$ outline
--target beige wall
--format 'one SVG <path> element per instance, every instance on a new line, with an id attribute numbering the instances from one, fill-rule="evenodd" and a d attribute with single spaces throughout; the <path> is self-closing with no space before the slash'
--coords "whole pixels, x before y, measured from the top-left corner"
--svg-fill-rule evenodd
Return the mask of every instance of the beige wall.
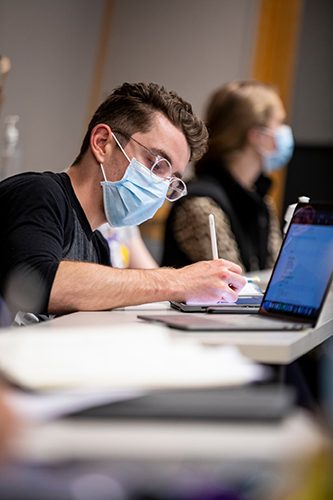
<path id="1" fill-rule="evenodd" d="M 11 58 L 12 68 L 6 82 L 5 99 L 0 118 L 0 134 L 2 134 L 4 116 L 18 113 L 26 170 L 63 170 L 74 160 L 83 136 L 104 10 L 104 0 L 0 0 L 0 53 Z M 260 0 L 115 0 L 105 75 L 102 85 L 100 99 L 104 98 L 113 87 L 125 81 L 155 81 L 175 90 L 192 103 L 196 112 L 202 117 L 208 94 L 219 85 L 231 79 L 245 77 L 250 74 Z M 296 139 L 300 142 L 310 142 L 332 144 L 332 61 L 331 52 L 332 32 L 331 28 L 333 4 L 332 0 L 304 0 L 305 5 L 292 113 L 292 118 Z"/>
<path id="2" fill-rule="evenodd" d="M 19 114 L 26 170 L 63 170 L 73 161 L 82 140 L 93 76 L 95 58 L 99 40 L 104 4 L 103 0 L 0 0 L 0 53 L 11 58 L 12 68 L 6 83 L 5 101 L 0 118 L 2 125 L 5 115 Z M 259 0 L 115 0 L 105 77 L 101 92 L 101 100 L 117 85 L 125 81 L 155 81 L 177 91 L 185 98 L 191 101 L 196 112 L 201 116 L 208 94 L 219 85 L 230 79 L 249 76 Z"/>
<path id="3" fill-rule="evenodd" d="M 6 82 L 5 99 L 0 118 L 1 123 L 0 132 L 3 133 L 3 120 L 7 114 L 16 114 L 20 116 L 19 126 L 22 140 L 25 170 L 49 170 L 60 171 L 68 167 L 74 158 L 81 141 L 92 76 L 92 69 L 97 45 L 102 14 L 103 0 L 0 0 L 0 53 L 10 58 L 12 67 Z"/>
<path id="4" fill-rule="evenodd" d="M 231 79 L 248 77 L 251 68 L 252 54 L 260 2 L 256 0 L 170 0 L 166 1 L 156 0 L 120 0 L 116 4 L 110 42 L 108 63 L 103 90 L 103 98 L 114 86 L 126 81 L 153 81 L 165 85 L 167 89 L 174 89 L 191 102 L 196 112 L 201 116 L 208 94 L 218 86 Z"/>

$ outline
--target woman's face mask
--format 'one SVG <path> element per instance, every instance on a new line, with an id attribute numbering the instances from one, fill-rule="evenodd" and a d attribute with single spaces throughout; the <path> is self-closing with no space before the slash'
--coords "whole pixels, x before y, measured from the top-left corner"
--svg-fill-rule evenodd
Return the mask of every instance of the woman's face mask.
<path id="1" fill-rule="evenodd" d="M 285 166 L 290 160 L 292 156 L 294 149 L 294 141 L 291 127 L 287 125 L 282 125 L 275 130 L 273 130 L 266 128 L 262 132 L 270 135 L 274 138 L 275 144 L 275 148 L 273 151 L 269 151 L 262 147 L 260 148 L 260 152 L 262 156 L 263 160 L 263 168 L 264 172 L 268 174 Z"/>

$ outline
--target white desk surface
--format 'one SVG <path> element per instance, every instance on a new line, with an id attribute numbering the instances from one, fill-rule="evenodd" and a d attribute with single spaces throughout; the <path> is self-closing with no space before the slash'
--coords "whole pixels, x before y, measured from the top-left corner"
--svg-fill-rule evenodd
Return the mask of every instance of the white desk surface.
<path id="1" fill-rule="evenodd" d="M 238 347 L 242 354 L 258 362 L 277 364 L 288 364 L 305 354 L 333 335 L 333 291 L 330 291 L 316 328 L 305 331 L 273 332 L 213 332 L 188 333 L 169 329 L 165 326 L 151 323 L 147 323 L 147 330 L 156 332 L 156 335 L 167 330 L 173 338 L 189 339 L 189 342 L 201 342 L 216 345 L 234 345 Z M 63 327 L 75 327 L 79 328 L 91 326 L 94 331 L 100 326 L 110 325 L 111 331 L 116 331 L 117 325 L 127 325 L 132 331 L 138 323 L 144 322 L 137 318 L 137 314 L 185 314 L 172 309 L 167 302 L 142 305 L 109 311 L 93 312 L 79 312 L 56 318 L 48 322 L 39 324 L 38 328 L 49 329 Z M 218 320 L 219 315 L 215 315 L 213 320 Z"/>
<path id="2" fill-rule="evenodd" d="M 237 423 L 228 422 L 162 421 L 155 420 L 151 421 L 130 420 L 62 419 L 41 424 L 24 427 L 16 437 L 15 456 L 26 461 L 45 463 L 52 461 L 77 460 L 120 460 L 124 459 L 169 461 L 180 460 L 198 460 L 211 461 L 239 459 L 252 459 L 264 462 L 270 460 L 289 463 L 312 455 L 315 450 L 332 446 L 329 436 L 306 410 L 296 408 L 293 413 L 280 422 L 265 423 L 261 422 Z"/>

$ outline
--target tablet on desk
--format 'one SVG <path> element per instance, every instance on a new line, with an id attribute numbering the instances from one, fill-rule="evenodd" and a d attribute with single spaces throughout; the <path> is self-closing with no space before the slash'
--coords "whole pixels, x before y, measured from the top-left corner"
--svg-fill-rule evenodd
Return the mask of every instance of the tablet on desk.
<path id="1" fill-rule="evenodd" d="M 231 314 L 235 313 L 240 314 L 244 314 L 255 313 L 259 311 L 260 305 L 262 300 L 262 296 L 249 297 L 243 296 L 238 298 L 237 302 L 233 303 L 221 302 L 223 301 L 213 304 L 196 304 L 172 301 L 170 301 L 170 305 L 174 308 L 182 312 L 210 312 L 227 313 Z"/>
<path id="2" fill-rule="evenodd" d="M 240 293 L 237 301 L 233 303 L 229 303 L 224 301 L 220 301 L 215 303 L 185 302 L 170 301 L 170 305 L 174 308 L 182 312 L 205 312 L 209 311 L 210 312 L 227 313 L 231 314 L 235 313 L 240 314 L 258 313 L 264 293 L 257 284 L 249 281 Z"/>

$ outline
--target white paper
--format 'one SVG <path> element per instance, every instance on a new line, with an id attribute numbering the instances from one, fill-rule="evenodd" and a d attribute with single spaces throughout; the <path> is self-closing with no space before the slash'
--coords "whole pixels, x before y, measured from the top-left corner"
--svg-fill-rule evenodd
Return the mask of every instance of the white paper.
<path id="1" fill-rule="evenodd" d="M 27 422 L 41 423 L 61 417 L 67 414 L 104 404 L 131 399 L 144 395 L 147 392 L 138 391 L 99 389 L 97 388 L 93 390 L 64 390 L 60 391 L 31 393 L 16 389 L 5 392 L 5 403 L 12 409 L 13 413 Z"/>
<path id="2" fill-rule="evenodd" d="M 76 328 L 48 328 L 29 327 L 0 334 L 0 369 L 8 379 L 23 387 L 35 390 L 86 389 L 144 390 L 170 388 L 183 388 L 234 385 L 243 384 L 264 377 L 266 372 L 262 366 L 242 356 L 236 347 L 211 347 L 179 340 L 173 340 L 164 326 L 142 324 L 138 322 L 130 325 L 117 325 Z"/>

